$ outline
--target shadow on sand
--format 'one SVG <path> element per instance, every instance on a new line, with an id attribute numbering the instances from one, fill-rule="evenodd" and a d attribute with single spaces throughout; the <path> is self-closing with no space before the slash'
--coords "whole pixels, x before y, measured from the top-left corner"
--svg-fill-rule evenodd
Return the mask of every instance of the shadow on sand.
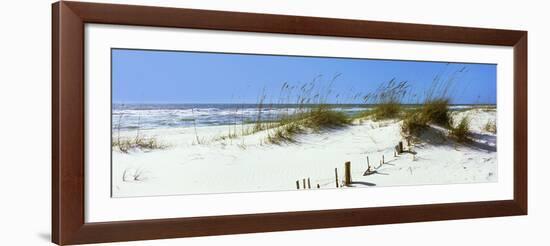
<path id="1" fill-rule="evenodd" d="M 376 186 L 376 184 L 374 183 L 359 181 L 354 181 L 356 182 L 351 182 L 351 187 L 364 186 Z"/>
<path id="2" fill-rule="evenodd" d="M 456 147 L 457 145 L 469 148 L 491 152 L 496 152 L 496 136 L 480 133 L 470 133 L 470 138 L 473 140 L 466 143 L 459 143 L 447 137 L 447 130 L 443 128 L 436 126 L 431 126 L 423 132 L 418 138 L 420 142 L 425 143 L 430 145 L 441 146 Z"/>

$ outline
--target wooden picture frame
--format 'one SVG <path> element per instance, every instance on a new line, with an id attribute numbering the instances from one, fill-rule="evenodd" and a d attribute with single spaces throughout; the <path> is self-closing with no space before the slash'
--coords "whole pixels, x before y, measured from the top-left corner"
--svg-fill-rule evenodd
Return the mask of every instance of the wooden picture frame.
<path id="1" fill-rule="evenodd" d="M 527 31 L 521 31 L 428 25 L 340 19 L 214 11 L 171 8 L 73 2 L 62 1 L 53 4 L 52 9 L 52 241 L 61 245 L 169 238 L 324 228 L 444 220 L 521 215 L 527 215 Z M 363 38 L 506 46 L 513 47 L 514 57 L 514 196 L 513 200 L 364 208 L 295 212 L 270 213 L 114 222 L 85 223 L 84 178 L 85 111 L 84 90 L 84 23 L 92 23 L 219 30 Z"/>

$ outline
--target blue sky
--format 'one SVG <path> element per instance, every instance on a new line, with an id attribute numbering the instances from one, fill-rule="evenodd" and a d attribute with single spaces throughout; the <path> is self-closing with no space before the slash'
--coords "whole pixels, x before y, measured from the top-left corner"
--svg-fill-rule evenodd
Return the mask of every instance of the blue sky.
<path id="1" fill-rule="evenodd" d="M 326 93 L 329 83 L 335 75 L 339 75 L 330 86 L 329 103 L 362 103 L 360 97 L 353 101 L 353 96 L 359 93 L 363 95 L 374 91 L 382 84 L 394 79 L 398 81 L 407 81 L 410 87 L 404 103 L 415 103 L 421 101 L 425 92 L 432 86 L 434 78 L 439 77 L 441 81 L 453 80 L 451 104 L 496 104 L 496 64 L 471 64 L 436 62 L 406 61 L 359 59 L 319 57 L 311 57 L 210 53 L 174 51 L 163 51 L 112 49 L 112 103 L 256 103 L 260 95 L 265 95 L 266 101 L 276 103 L 281 97 L 281 86 L 286 82 L 292 86 L 299 87 L 314 80 L 317 88 L 323 88 Z"/>

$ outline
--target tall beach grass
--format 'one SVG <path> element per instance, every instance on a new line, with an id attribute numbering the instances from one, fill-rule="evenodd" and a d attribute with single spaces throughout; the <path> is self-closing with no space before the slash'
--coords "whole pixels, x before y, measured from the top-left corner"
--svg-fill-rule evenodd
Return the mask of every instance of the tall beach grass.
<path id="1" fill-rule="evenodd" d="M 365 95 L 363 99 L 365 103 L 375 105 L 372 111 L 368 112 L 363 115 L 371 115 L 377 120 L 395 118 L 399 117 L 402 111 L 402 102 L 404 98 L 407 94 L 409 86 L 407 81 L 403 81 L 399 82 L 394 78 L 387 82 L 382 84 L 377 88 L 375 92 Z"/>
<path id="2" fill-rule="evenodd" d="M 329 98 L 332 92 L 332 84 L 336 82 L 340 74 L 336 74 L 327 81 L 324 81 L 321 75 L 315 77 L 310 82 L 294 85 L 288 82 L 284 82 L 280 88 L 279 97 L 274 101 L 268 101 L 263 89 L 259 96 L 256 103 L 257 107 L 257 112 L 253 121 L 247 121 L 242 118 L 240 120 L 235 119 L 235 126 L 239 121 L 241 125 L 241 132 L 239 133 L 230 130 L 228 135 L 216 137 L 215 140 L 224 140 L 253 134 L 264 131 L 267 131 L 266 143 L 276 144 L 296 142 L 297 135 L 309 132 L 318 132 L 328 129 L 333 129 L 343 127 L 350 124 L 351 120 L 346 114 L 335 109 L 341 104 L 328 104 Z M 274 108 L 280 111 L 277 115 L 271 115 Z M 334 97 L 339 98 L 340 94 Z M 234 117 L 238 117 L 238 112 Z"/>

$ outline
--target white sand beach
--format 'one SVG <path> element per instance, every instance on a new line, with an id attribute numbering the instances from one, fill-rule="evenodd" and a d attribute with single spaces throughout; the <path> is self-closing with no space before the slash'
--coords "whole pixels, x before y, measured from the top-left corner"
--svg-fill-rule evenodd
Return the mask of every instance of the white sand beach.
<path id="1" fill-rule="evenodd" d="M 433 126 L 420 137 L 420 141 L 409 146 L 401 134 L 401 120 L 372 121 L 367 119 L 357 120 L 351 126 L 315 133 L 299 134 L 295 143 L 265 144 L 268 129 L 251 135 L 222 140 L 215 139 L 228 133 L 234 126 L 209 126 L 189 127 L 140 130 L 140 136 L 153 137 L 169 147 L 147 152 L 135 149 L 125 154 L 113 148 L 112 171 L 113 197 L 119 197 L 265 191 L 296 190 L 296 180 L 300 180 L 300 189 L 303 179 L 310 178 L 311 189 L 331 189 L 336 188 L 334 168 L 338 168 L 339 182 L 344 178 L 344 162 L 351 161 L 352 187 L 373 188 L 387 186 L 491 182 L 497 182 L 496 135 L 483 129 L 487 121 L 496 121 L 496 110 L 471 109 L 452 113 L 455 123 L 467 115 L 470 120 L 472 143 L 460 144 L 446 137 L 446 129 Z M 403 153 L 394 157 L 395 145 L 402 140 L 406 149 L 417 153 Z M 136 130 L 120 131 L 121 137 L 132 137 L 137 134 Z M 368 169 L 367 156 L 375 173 L 364 176 L 364 172 Z M 379 165 L 383 155 L 384 163 Z M 197 135 L 201 143 L 197 144 Z"/>

